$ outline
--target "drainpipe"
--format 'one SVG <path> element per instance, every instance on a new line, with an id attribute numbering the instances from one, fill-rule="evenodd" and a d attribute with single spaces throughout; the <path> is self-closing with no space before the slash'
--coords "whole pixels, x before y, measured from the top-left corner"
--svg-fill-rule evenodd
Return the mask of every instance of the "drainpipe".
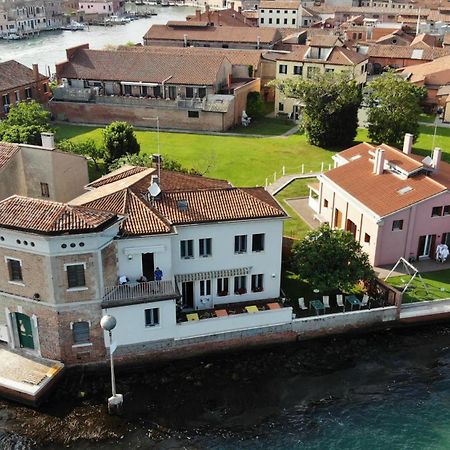
<path id="1" fill-rule="evenodd" d="M 163 99 L 167 98 L 166 97 L 165 87 L 165 83 L 173 77 L 171 74 L 170 76 L 163 80 L 161 84 L 162 85 L 162 89 Z"/>

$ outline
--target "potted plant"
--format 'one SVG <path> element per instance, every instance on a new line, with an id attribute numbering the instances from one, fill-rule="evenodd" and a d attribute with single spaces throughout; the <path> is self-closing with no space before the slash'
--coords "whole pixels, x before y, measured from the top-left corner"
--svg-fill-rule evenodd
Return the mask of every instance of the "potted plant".
<path id="1" fill-rule="evenodd" d="M 238 295 L 246 294 L 247 292 L 246 288 L 240 287 L 242 288 L 239 288 L 234 292 Z"/>

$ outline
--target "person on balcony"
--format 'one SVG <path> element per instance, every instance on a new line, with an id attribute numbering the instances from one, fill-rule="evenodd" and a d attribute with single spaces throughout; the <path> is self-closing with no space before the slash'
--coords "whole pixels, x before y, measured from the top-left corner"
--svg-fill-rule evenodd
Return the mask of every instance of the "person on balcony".
<path id="1" fill-rule="evenodd" d="M 154 272 L 154 277 L 155 281 L 161 281 L 163 276 L 163 274 L 162 270 L 158 267 L 157 266 Z"/>

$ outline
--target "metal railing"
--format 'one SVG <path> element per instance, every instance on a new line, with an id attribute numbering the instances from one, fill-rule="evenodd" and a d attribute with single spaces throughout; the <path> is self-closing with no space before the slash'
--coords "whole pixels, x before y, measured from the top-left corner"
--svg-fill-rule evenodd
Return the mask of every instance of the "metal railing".
<path id="1" fill-rule="evenodd" d="M 154 281 L 146 282 L 128 283 L 105 288 L 105 294 L 103 298 L 103 302 L 116 302 L 143 299 L 152 299 L 170 297 L 175 297 L 179 296 L 178 290 L 170 279 L 163 281 Z"/>

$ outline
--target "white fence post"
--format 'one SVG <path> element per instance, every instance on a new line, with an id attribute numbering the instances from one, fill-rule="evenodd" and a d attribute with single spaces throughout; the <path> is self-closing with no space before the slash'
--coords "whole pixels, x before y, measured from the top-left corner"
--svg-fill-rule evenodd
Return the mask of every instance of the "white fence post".
<path id="1" fill-rule="evenodd" d="M 304 174 L 304 164 L 302 164 L 301 167 L 301 173 Z"/>
<path id="2" fill-rule="evenodd" d="M 265 186 L 267 189 L 268 183 L 268 178 L 266 178 L 265 181 Z"/>
<path id="3" fill-rule="evenodd" d="M 285 166 L 282 167 L 282 171 L 283 177 L 285 175 L 286 171 L 285 170 Z"/>
<path id="4" fill-rule="evenodd" d="M 331 170 L 331 163 L 329 163 L 328 166 L 328 170 Z"/>
<path id="5" fill-rule="evenodd" d="M 324 164 L 322 161 L 321 166 L 321 172 L 325 171 L 324 170 Z"/>

